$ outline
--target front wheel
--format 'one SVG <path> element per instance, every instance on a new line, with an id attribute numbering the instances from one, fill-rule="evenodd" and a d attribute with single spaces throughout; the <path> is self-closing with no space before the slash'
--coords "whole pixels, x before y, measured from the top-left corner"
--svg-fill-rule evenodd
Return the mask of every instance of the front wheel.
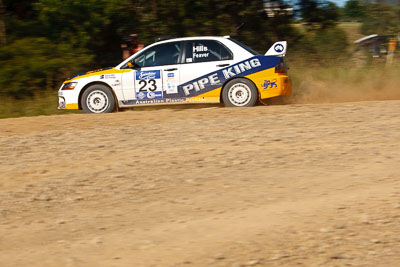
<path id="1" fill-rule="evenodd" d="M 115 103 L 115 99 L 113 94 L 110 89 L 106 86 L 98 84 L 90 86 L 86 89 L 82 95 L 81 100 L 81 105 L 83 110 L 87 113 L 110 113 L 114 111 Z"/>
<path id="2" fill-rule="evenodd" d="M 257 101 L 258 93 L 257 89 L 252 82 L 248 80 L 243 78 L 238 78 L 240 79 L 235 79 L 227 83 L 224 88 L 222 94 L 223 101 L 226 106 L 235 107 L 245 107 L 254 106 Z"/>

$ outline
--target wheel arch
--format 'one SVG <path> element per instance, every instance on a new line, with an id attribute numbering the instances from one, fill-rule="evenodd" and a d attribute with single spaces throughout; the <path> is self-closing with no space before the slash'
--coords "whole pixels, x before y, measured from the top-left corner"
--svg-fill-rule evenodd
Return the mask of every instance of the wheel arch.
<path id="1" fill-rule="evenodd" d="M 260 93 L 259 89 L 254 82 L 250 79 L 246 77 L 242 76 L 235 76 L 237 77 L 233 77 L 225 81 L 221 88 L 220 95 L 220 103 L 223 104 L 224 104 L 223 98 L 222 95 L 225 88 L 226 84 L 233 80 L 238 79 L 245 79 L 249 81 L 254 85 L 257 90 L 257 95 L 258 101 L 260 98 Z"/>
<path id="2" fill-rule="evenodd" d="M 79 94 L 78 101 L 79 110 L 80 109 L 82 109 L 81 100 L 83 93 L 91 86 L 96 84 L 103 85 L 109 88 L 113 95 L 115 100 L 115 106 L 118 110 L 118 100 L 116 95 L 112 87 L 108 84 L 104 82 L 97 81 L 93 81 L 85 85 L 81 90 Z"/>

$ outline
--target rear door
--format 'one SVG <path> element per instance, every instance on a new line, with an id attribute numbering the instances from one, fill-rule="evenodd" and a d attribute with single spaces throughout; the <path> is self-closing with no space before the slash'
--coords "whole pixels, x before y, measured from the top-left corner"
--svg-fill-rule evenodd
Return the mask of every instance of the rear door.
<path id="1" fill-rule="evenodd" d="M 179 61 L 181 56 L 182 42 L 178 41 L 159 44 L 146 49 L 131 61 L 135 68 L 134 70 L 123 74 L 122 80 L 125 100 L 145 100 L 144 103 L 149 103 L 149 100 L 154 100 L 155 104 L 159 100 L 167 98 L 169 93 L 170 94 L 176 93 L 179 80 L 179 74 L 180 68 Z"/>
<path id="2" fill-rule="evenodd" d="M 232 64 L 233 62 L 233 54 L 227 47 L 220 42 L 216 40 L 199 39 L 195 40 L 186 41 L 185 44 L 183 63 L 180 70 L 180 84 L 184 84 L 191 81 L 194 81 L 200 77 L 215 72 Z M 202 88 L 196 88 L 190 91 L 190 96 L 198 95 L 214 89 L 217 85 L 213 84 L 211 80 L 198 86 Z"/>

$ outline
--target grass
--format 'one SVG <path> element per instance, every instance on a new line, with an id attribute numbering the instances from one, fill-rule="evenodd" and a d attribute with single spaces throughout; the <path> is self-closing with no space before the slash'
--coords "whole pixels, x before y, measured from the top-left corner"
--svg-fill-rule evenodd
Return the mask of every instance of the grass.
<path id="1" fill-rule="evenodd" d="M 348 40 L 351 46 L 354 42 L 354 41 L 364 36 L 360 32 L 359 34 L 359 29 L 361 25 L 361 23 L 357 22 L 341 22 L 337 24 L 337 26 L 345 31 L 348 37 Z M 307 32 L 306 31 L 305 25 L 300 23 L 295 23 L 297 24 L 293 24 L 294 27 L 300 30 L 303 34 Z"/>
<path id="2" fill-rule="evenodd" d="M 346 33 L 348 37 L 349 44 L 352 45 L 355 43 L 353 42 L 365 36 L 359 33 L 359 29 L 361 25 L 361 23 L 355 22 L 343 22 L 338 24 L 338 27 L 343 29 Z"/>
<path id="3" fill-rule="evenodd" d="M 19 100 L 14 99 L 10 97 L 0 98 L 0 119 L 5 118 L 11 118 L 27 116 L 48 115 L 60 114 L 73 113 L 81 113 L 81 111 L 66 111 L 57 109 L 58 105 L 58 99 L 57 92 L 56 91 L 52 92 L 44 92 L 36 97 L 27 99 Z"/>

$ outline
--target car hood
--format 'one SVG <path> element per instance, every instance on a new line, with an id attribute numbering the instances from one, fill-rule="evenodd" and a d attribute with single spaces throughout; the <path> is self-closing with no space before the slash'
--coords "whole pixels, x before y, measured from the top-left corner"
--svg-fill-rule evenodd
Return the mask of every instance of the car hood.
<path id="1" fill-rule="evenodd" d="M 63 82 L 66 83 L 67 83 L 80 78 L 84 78 L 81 76 L 89 77 L 87 76 L 98 75 L 105 74 L 109 74 L 113 67 L 110 67 L 106 68 L 90 71 L 78 74 L 74 76 L 68 78 Z"/>

